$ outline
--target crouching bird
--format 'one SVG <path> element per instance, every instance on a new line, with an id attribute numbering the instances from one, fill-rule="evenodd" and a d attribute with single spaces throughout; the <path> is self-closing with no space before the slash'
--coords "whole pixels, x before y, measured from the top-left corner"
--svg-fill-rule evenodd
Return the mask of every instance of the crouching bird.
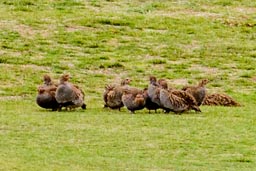
<path id="1" fill-rule="evenodd" d="M 70 76 L 67 74 L 65 74 L 60 77 L 59 86 L 57 87 L 56 94 L 55 96 L 57 101 L 60 105 L 60 109 L 61 107 L 65 107 L 71 109 L 75 108 L 80 107 L 83 109 L 86 109 L 86 105 L 84 102 L 84 93 L 81 88 L 80 89 L 77 85 L 73 85 L 73 84 L 69 82 Z"/>
<path id="2" fill-rule="evenodd" d="M 225 94 L 217 93 L 212 93 L 214 94 L 210 94 L 206 95 L 206 96 L 203 102 L 202 101 L 202 105 L 217 106 L 242 106 L 241 104 L 236 101 L 231 97 Z"/>
<path id="3" fill-rule="evenodd" d="M 187 104 L 186 100 L 178 96 L 177 96 L 165 89 L 161 89 L 160 92 L 160 101 L 162 106 L 170 111 L 175 112 L 173 113 L 179 114 L 184 112 L 190 110 L 190 106 L 191 105 Z"/>
<path id="4" fill-rule="evenodd" d="M 137 88 L 137 91 L 135 88 L 131 89 L 128 88 L 123 90 L 122 101 L 124 105 L 132 114 L 134 114 L 136 110 L 140 110 L 144 108 L 146 103 L 146 100 L 144 96 L 144 92 L 141 90 L 140 92 Z"/>
<path id="5" fill-rule="evenodd" d="M 193 86 L 186 86 L 181 89 L 189 93 L 194 97 L 196 101 L 198 106 L 200 106 L 202 103 L 206 95 L 206 90 L 205 85 L 210 81 L 207 79 L 203 79 L 197 84 L 199 85 Z"/>
<path id="6" fill-rule="evenodd" d="M 41 107 L 47 109 L 52 109 L 52 111 L 54 111 L 58 110 L 60 105 L 59 104 L 56 100 L 55 95 L 57 87 L 53 82 L 51 79 L 52 78 L 48 75 L 44 75 L 43 78 L 44 84 L 38 87 L 37 92 L 38 90 L 38 93 L 36 99 L 36 103 Z"/>
<path id="7" fill-rule="evenodd" d="M 182 98 L 185 102 L 185 104 L 189 105 L 189 110 L 194 110 L 196 112 L 201 112 L 201 110 L 198 105 L 196 99 L 190 94 L 185 91 L 181 90 L 173 89 L 169 89 L 168 92 L 178 97 Z"/>
<path id="8" fill-rule="evenodd" d="M 193 110 L 197 112 L 202 112 L 197 104 L 196 99 L 189 93 L 185 91 L 176 89 L 174 88 L 169 88 L 168 85 L 167 81 L 164 79 L 159 79 L 157 82 L 158 85 L 160 90 L 159 91 L 160 106 L 164 109 L 167 114 L 170 111 L 172 111 L 176 113 L 180 113 L 184 112 L 188 110 Z M 168 93 L 169 99 L 172 104 L 172 107 L 170 106 L 170 102 L 168 105 L 168 100 L 163 100 L 164 97 L 167 97 L 167 93 Z M 160 96 L 160 92 L 162 89 L 166 91 L 162 91 L 162 100 L 161 102 Z M 163 96 L 164 92 L 166 95 Z M 173 107 L 173 110 L 172 108 Z"/>
<path id="9" fill-rule="evenodd" d="M 122 80 L 120 85 L 107 85 L 105 86 L 105 90 L 103 94 L 103 99 L 105 103 L 104 106 L 104 108 L 106 108 L 108 107 L 112 109 L 118 109 L 120 111 L 123 106 L 124 106 L 122 100 L 123 90 L 128 86 L 131 81 L 131 80 L 127 78 L 123 80 Z"/>

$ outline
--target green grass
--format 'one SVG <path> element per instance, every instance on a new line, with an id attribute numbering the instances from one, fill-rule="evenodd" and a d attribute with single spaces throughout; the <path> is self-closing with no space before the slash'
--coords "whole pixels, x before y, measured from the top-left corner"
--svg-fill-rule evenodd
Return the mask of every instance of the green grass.
<path id="1" fill-rule="evenodd" d="M 48 112 L 31 105 L 31 100 L 19 101 L 14 101 L 10 102 L 3 102 L 2 110 L 6 111 L 5 115 L 1 115 L 1 140 L 2 144 L 1 153 L 1 166 L 3 170 L 121 170 L 125 169 L 130 170 L 239 170 L 252 170 L 255 166 L 255 126 L 255 120 L 253 106 L 232 109 L 223 107 L 203 107 L 204 114 L 186 114 L 182 115 L 148 114 L 144 111 L 137 112 L 137 115 L 131 115 L 124 109 L 120 112 L 91 107 L 86 111 L 77 110 L 73 112 Z M 19 110 L 11 110 L 14 108 L 19 108 Z"/>
<path id="2" fill-rule="evenodd" d="M 256 33 L 255 10 L 256 2 L 247 0 L 234 1 L 224 0 L 203 1 L 199 0 L 183 1 L 145 1 L 133 0 L 129 1 L 113 0 L 103 1 L 61 0 L 57 1 L 43 0 L 2 0 L 0 4 L 0 83 L 0 141 L 1 147 L 0 170 L 193 170 L 252 170 L 256 167 L 255 142 L 255 124 L 256 84 L 255 80 L 256 52 L 255 43 Z M 196 84 L 201 78 L 207 78 L 211 81 L 207 87 L 209 92 L 226 92 L 245 106 L 238 108 L 212 107 L 202 107 L 202 114 L 166 115 L 161 113 L 149 115 L 145 109 L 132 116 L 125 108 L 121 112 L 101 109 L 103 105 L 102 96 L 105 84 L 112 82 L 118 83 L 122 78 L 130 77 L 133 81 L 131 85 L 142 88 L 148 85 L 148 75 L 167 78 L 171 86 L 180 87 L 185 83 Z M 36 89 L 42 82 L 42 76 L 47 73 L 57 81 L 62 73 L 69 73 L 73 76 L 71 81 L 79 85 L 86 93 L 85 99 L 88 106 L 86 112 L 79 109 L 71 112 L 52 112 L 39 108 L 35 103 Z"/>

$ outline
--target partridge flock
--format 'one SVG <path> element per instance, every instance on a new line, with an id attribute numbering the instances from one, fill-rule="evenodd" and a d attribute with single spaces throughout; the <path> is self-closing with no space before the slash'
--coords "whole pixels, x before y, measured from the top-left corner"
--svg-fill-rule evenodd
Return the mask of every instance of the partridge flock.
<path id="1" fill-rule="evenodd" d="M 158 79 L 154 76 L 150 76 L 149 80 L 149 84 L 147 88 L 141 89 L 129 86 L 131 79 L 126 79 L 121 82 L 121 85 L 107 85 L 103 94 L 103 98 L 105 103 L 104 108 L 118 109 L 120 111 L 121 108 L 125 106 L 133 114 L 136 110 L 140 110 L 145 108 L 149 111 L 154 110 L 156 114 L 158 109 L 162 109 L 166 113 L 173 112 L 179 114 L 192 110 L 196 112 L 201 112 L 200 105 L 211 105 L 234 106 L 240 106 L 240 104 L 230 97 L 224 94 L 207 94 L 205 85 L 206 86 L 209 81 L 206 79 L 201 80 L 198 85 L 192 86 L 184 86 L 181 90 L 170 87 L 168 87 L 168 82 L 164 79 Z"/>
<path id="2" fill-rule="evenodd" d="M 44 84 L 38 87 L 38 94 L 36 98 L 36 101 L 39 106 L 43 108 L 50 109 L 54 111 L 58 110 L 59 111 L 64 107 L 67 109 L 73 109 L 79 107 L 83 108 L 81 109 L 86 109 L 86 105 L 84 102 L 84 92 L 78 86 L 73 84 L 69 82 L 70 77 L 67 73 L 61 76 L 61 77 L 58 84 L 54 84 L 51 79 L 49 75 L 44 75 Z"/>
<path id="3" fill-rule="evenodd" d="M 216 93 L 214 94 L 207 94 L 206 87 L 205 87 L 209 81 L 206 79 L 201 80 L 198 85 L 190 86 L 185 86 L 181 89 L 177 89 L 172 87 L 169 87 L 166 79 L 158 79 L 153 76 L 149 76 L 149 83 L 147 88 L 141 89 L 130 86 L 131 80 L 127 78 L 122 80 L 120 84 L 110 84 L 105 86 L 105 90 L 103 94 L 104 108 L 117 109 L 120 111 L 122 107 L 126 107 L 133 115 L 137 110 L 148 109 L 149 114 L 153 109 L 157 114 L 157 110 L 160 109 L 165 113 L 172 112 L 176 114 L 179 114 L 190 111 L 201 112 L 200 105 L 221 106 L 242 106 L 229 96 L 225 94 Z M 86 109 L 86 105 L 84 101 L 84 97 L 85 95 L 82 89 L 76 85 L 69 82 L 70 75 L 64 73 L 60 78 L 58 84 L 55 84 L 51 79 L 49 75 L 43 75 L 43 85 L 38 86 L 38 93 L 36 98 L 36 102 L 41 108 L 50 109 L 54 111 L 60 111 L 63 107 L 70 110 L 81 107 L 82 109 Z"/>

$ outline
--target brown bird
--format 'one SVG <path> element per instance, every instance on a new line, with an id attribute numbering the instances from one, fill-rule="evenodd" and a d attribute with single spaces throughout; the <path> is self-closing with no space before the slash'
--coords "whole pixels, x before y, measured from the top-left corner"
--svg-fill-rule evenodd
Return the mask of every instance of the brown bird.
<path id="1" fill-rule="evenodd" d="M 59 107 L 60 106 L 58 102 L 56 101 L 55 94 L 57 87 L 52 81 L 49 75 L 44 75 L 43 79 L 44 83 L 43 85 L 38 87 L 38 93 L 36 98 L 36 102 L 40 107 L 48 109 L 53 109 L 51 110 L 56 111 Z"/>
<path id="2" fill-rule="evenodd" d="M 144 108 L 145 106 L 146 100 L 143 94 L 143 91 L 140 91 L 140 92 L 136 90 L 127 88 L 125 89 L 124 89 L 122 97 L 122 101 L 124 105 L 125 106 L 126 106 L 129 111 L 133 114 L 136 110 L 140 110 Z"/>
<path id="3" fill-rule="evenodd" d="M 166 80 L 162 78 L 157 81 L 157 82 L 160 87 L 166 89 L 168 89 L 168 84 Z"/>
<path id="4" fill-rule="evenodd" d="M 159 105 L 153 102 L 152 101 L 148 94 L 148 88 L 145 88 L 144 91 L 144 95 L 146 102 L 145 107 L 147 110 L 148 108 L 149 114 L 151 110 L 155 110 L 155 113 L 157 113 L 157 109 L 161 108 L 160 107 Z"/>
<path id="5" fill-rule="evenodd" d="M 160 88 L 167 90 L 168 92 L 183 99 L 184 99 L 185 102 L 188 106 L 189 104 L 189 110 L 191 109 L 197 112 L 201 112 L 201 111 L 199 107 L 195 98 L 189 93 L 185 91 L 176 89 L 174 88 L 168 88 L 168 85 L 166 80 L 165 79 L 162 79 L 158 80 L 158 81 Z"/>
<path id="6" fill-rule="evenodd" d="M 189 93 L 194 97 L 196 101 L 198 106 L 200 106 L 202 103 L 206 95 L 206 90 L 205 85 L 209 82 L 208 79 L 204 79 L 200 81 L 197 86 L 186 86 L 181 89 Z"/>
<path id="7" fill-rule="evenodd" d="M 201 111 L 198 105 L 197 106 L 197 102 L 194 97 L 190 94 L 182 90 L 172 89 L 167 90 L 172 94 L 181 98 L 184 99 L 186 104 L 189 105 L 189 111 L 190 109 L 195 111 L 196 112 L 201 112 Z"/>
<path id="8" fill-rule="evenodd" d="M 112 109 L 119 109 L 119 111 L 124 106 L 122 100 L 123 91 L 126 86 L 127 88 L 131 81 L 131 80 L 127 78 L 123 80 L 122 80 L 120 85 L 107 85 L 105 86 L 105 90 L 103 94 L 103 99 L 105 103 L 104 106 L 104 108 L 108 107 Z"/>
<path id="9" fill-rule="evenodd" d="M 162 106 L 168 109 L 173 112 L 179 114 L 177 113 L 182 113 L 189 110 L 190 108 L 190 107 L 183 98 L 177 96 L 165 89 L 161 89 L 160 92 L 160 101 Z"/>
<path id="10" fill-rule="evenodd" d="M 67 74 L 65 74 L 61 76 L 59 85 L 56 91 L 56 95 L 55 96 L 58 103 L 60 103 L 61 107 L 65 107 L 71 109 L 75 108 L 80 107 L 83 109 L 86 109 L 86 105 L 84 102 L 84 93 L 81 88 L 68 82 L 70 78 L 71 77 Z"/>
<path id="11" fill-rule="evenodd" d="M 213 94 L 206 95 L 206 96 L 202 104 L 202 105 L 217 106 L 240 106 L 242 105 L 237 102 L 231 97 L 225 94 L 215 93 Z"/>
<path id="12" fill-rule="evenodd" d="M 157 84 L 157 80 L 156 77 L 152 76 L 151 75 L 149 79 L 150 83 L 151 84 L 149 84 L 147 93 L 152 102 L 156 104 L 160 107 L 161 106 L 160 99 L 160 89 L 161 89 L 158 83 Z"/>
<path id="13" fill-rule="evenodd" d="M 162 109 L 163 109 L 165 113 L 169 113 L 170 111 L 170 109 L 169 108 L 165 108 L 161 103 L 160 99 L 160 95 L 161 85 L 159 85 L 155 76 L 150 76 L 149 80 L 150 82 L 149 87 L 148 85 L 148 90 L 147 92 L 151 102 L 153 103 L 153 106 L 157 106 Z"/>

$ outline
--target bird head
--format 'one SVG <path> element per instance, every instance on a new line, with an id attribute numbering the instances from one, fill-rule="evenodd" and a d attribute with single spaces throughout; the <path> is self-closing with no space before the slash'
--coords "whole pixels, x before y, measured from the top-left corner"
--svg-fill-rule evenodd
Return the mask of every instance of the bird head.
<path id="1" fill-rule="evenodd" d="M 49 75 L 45 74 L 43 77 L 44 84 L 49 85 L 51 82 L 51 77 Z"/>
<path id="2" fill-rule="evenodd" d="M 63 83 L 69 80 L 70 79 L 70 75 L 68 74 L 63 74 L 60 78 L 60 83 Z"/>
<path id="3" fill-rule="evenodd" d="M 199 82 L 199 86 L 204 86 L 210 81 L 207 79 L 203 79 Z"/>
<path id="4" fill-rule="evenodd" d="M 128 78 L 127 78 L 123 80 L 122 79 L 121 83 L 122 87 L 124 85 L 129 85 L 132 80 Z"/>
<path id="5" fill-rule="evenodd" d="M 168 84 L 166 80 L 164 79 L 159 79 L 157 83 L 158 83 L 160 87 L 164 89 L 168 89 Z"/>
<path id="6" fill-rule="evenodd" d="M 149 79 L 150 80 L 150 84 L 157 86 L 159 86 L 159 83 L 158 85 L 157 80 L 155 76 L 150 76 Z"/>

